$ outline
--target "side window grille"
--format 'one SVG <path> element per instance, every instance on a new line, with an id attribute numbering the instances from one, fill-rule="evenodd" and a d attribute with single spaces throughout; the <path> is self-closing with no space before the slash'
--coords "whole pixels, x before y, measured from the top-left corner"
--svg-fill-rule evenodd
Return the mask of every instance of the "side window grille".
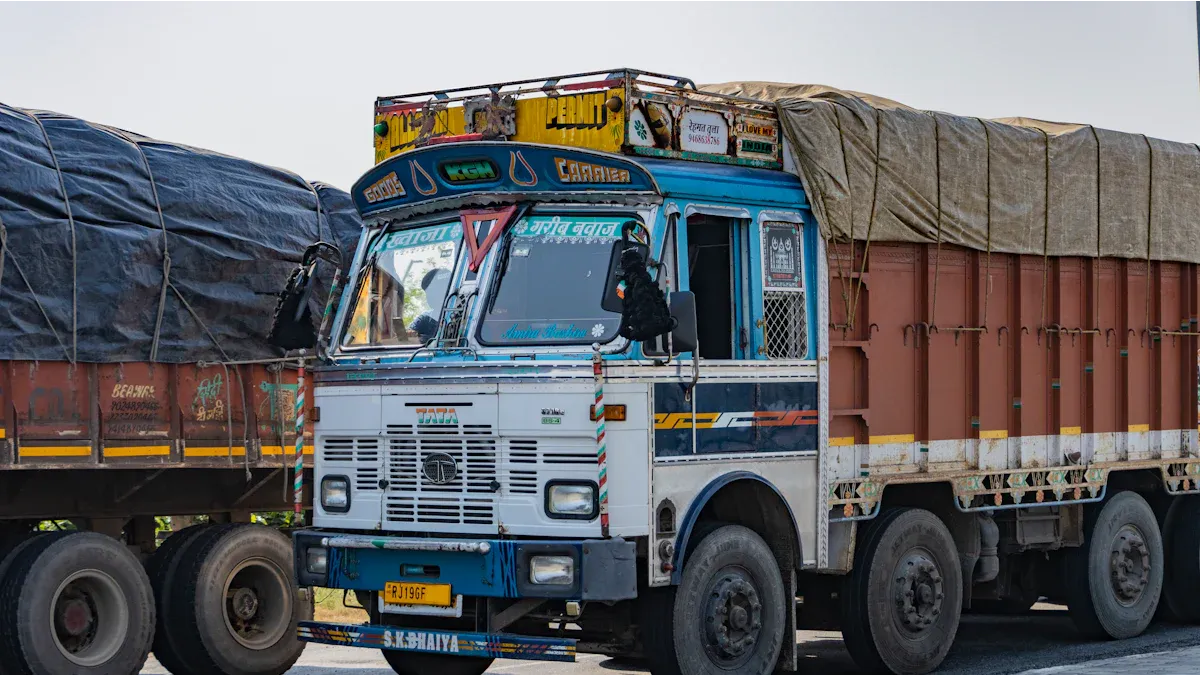
<path id="1" fill-rule="evenodd" d="M 768 359 L 804 359 L 808 354 L 807 317 L 804 286 L 801 226 L 794 223 L 767 221 L 762 224 L 763 312 L 762 324 L 763 342 L 758 353 Z"/>

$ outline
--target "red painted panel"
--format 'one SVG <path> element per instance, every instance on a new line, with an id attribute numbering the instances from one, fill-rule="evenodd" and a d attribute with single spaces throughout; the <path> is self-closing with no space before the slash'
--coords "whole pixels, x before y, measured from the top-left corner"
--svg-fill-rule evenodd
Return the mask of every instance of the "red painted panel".
<path id="1" fill-rule="evenodd" d="M 169 366 L 164 364 L 134 363 L 97 365 L 99 405 L 101 420 L 101 439 L 110 439 L 166 442 L 171 436 L 170 412 L 172 399 L 169 384 Z"/>
<path id="2" fill-rule="evenodd" d="M 74 366 L 68 363 L 48 362 L 13 361 L 8 364 L 11 380 L 11 398 L 14 408 L 17 434 L 20 439 L 65 442 L 88 441 L 91 437 L 92 386 L 93 367 L 88 365 Z"/>

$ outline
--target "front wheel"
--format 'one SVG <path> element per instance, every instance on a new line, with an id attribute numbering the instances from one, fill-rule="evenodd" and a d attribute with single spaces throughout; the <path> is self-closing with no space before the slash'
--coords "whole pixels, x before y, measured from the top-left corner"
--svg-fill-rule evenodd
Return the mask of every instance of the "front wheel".
<path id="1" fill-rule="evenodd" d="M 399 675 L 481 675 L 491 666 L 493 658 L 464 657 L 384 650 L 383 656 L 393 671 Z"/>
<path id="2" fill-rule="evenodd" d="M 715 528 L 701 539 L 685 562 L 681 584 L 672 592 L 663 593 L 659 599 L 672 599 L 669 616 L 664 606 L 658 613 L 661 622 L 646 632 L 648 655 L 654 675 L 726 675 L 731 672 L 747 675 L 764 675 L 774 671 L 784 639 L 786 597 L 782 576 L 772 551 L 757 533 L 740 525 L 727 525 Z"/>
<path id="3" fill-rule="evenodd" d="M 960 562 L 952 536 L 940 519 L 928 511 L 908 508 L 886 511 L 868 524 L 861 539 L 852 575 L 846 580 L 842 598 L 843 635 L 847 649 L 861 668 L 870 672 L 889 672 L 904 675 L 927 673 L 938 667 L 948 653 L 957 631 L 961 612 L 962 584 Z"/>

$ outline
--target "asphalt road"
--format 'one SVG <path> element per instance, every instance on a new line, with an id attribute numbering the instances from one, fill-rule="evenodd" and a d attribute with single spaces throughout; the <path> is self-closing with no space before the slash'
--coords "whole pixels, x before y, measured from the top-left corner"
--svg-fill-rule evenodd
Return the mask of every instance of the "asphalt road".
<path id="1" fill-rule="evenodd" d="M 1016 617 L 964 616 L 954 649 L 938 673 L 942 675 L 1001 675 L 1133 654 L 1170 651 L 1200 644 L 1200 628 L 1157 624 L 1139 638 L 1116 642 L 1092 642 L 1082 640 L 1076 632 L 1064 608 L 1040 604 L 1032 614 Z M 393 675 L 379 653 L 367 650 L 310 645 L 301 660 L 287 675 Z M 583 655 L 575 665 L 537 662 L 497 661 L 488 673 L 522 675 L 607 675 L 623 672 L 632 675 L 647 675 L 637 663 L 625 663 L 604 657 Z M 837 633 L 804 631 L 799 634 L 803 672 L 815 675 L 857 675 L 857 670 Z M 167 671 L 151 660 L 142 675 L 165 675 Z M 1189 672 L 1200 673 L 1199 663 Z"/>

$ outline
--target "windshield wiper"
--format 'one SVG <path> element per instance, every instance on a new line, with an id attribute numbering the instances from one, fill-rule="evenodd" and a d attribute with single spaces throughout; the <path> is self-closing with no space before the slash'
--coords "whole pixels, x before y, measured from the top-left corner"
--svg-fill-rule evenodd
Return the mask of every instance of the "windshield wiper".
<path id="1" fill-rule="evenodd" d="M 496 269 L 490 286 L 488 290 L 488 295 L 485 304 L 485 312 L 490 313 L 494 308 L 494 304 L 498 296 L 498 291 L 503 278 L 507 270 L 510 257 L 510 251 L 513 229 L 509 228 L 505 233 L 501 239 L 499 257 L 496 264 Z"/>
<path id="2" fill-rule="evenodd" d="M 499 257 L 496 263 L 496 271 L 491 282 L 485 302 L 485 312 L 489 313 L 493 310 L 500 284 L 508 267 L 510 256 L 510 247 L 516 223 L 520 222 L 529 212 L 531 207 L 527 205 L 522 208 L 508 221 L 506 230 L 499 244 L 500 248 Z"/>

